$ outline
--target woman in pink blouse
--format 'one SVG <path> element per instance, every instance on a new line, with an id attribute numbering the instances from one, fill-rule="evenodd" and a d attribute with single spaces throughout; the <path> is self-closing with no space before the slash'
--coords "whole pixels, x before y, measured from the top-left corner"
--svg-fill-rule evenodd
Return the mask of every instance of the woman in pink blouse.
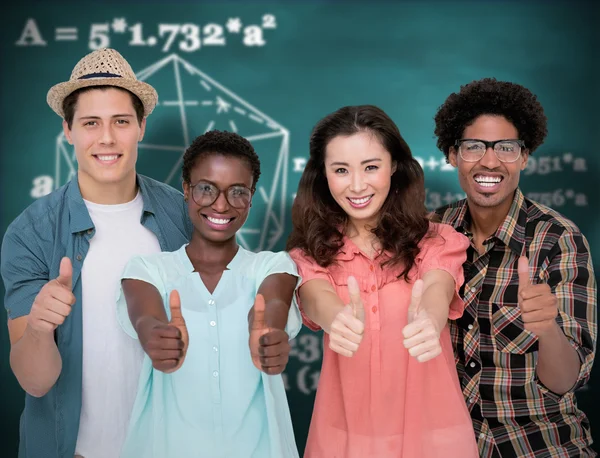
<path id="1" fill-rule="evenodd" d="M 314 330 L 324 329 L 324 358 L 305 454 L 309 458 L 397 458 L 474 458 L 478 456 L 472 425 L 458 381 L 447 321 L 462 316 L 463 304 L 457 293 L 463 282 L 462 265 L 466 257 L 467 239 L 449 226 L 429 222 L 424 204 L 424 174 L 392 120 L 381 110 L 372 106 L 344 107 L 321 120 L 312 132 L 310 143 L 310 158 L 303 173 L 292 211 L 293 228 L 287 246 L 303 280 L 298 292 L 305 325 Z"/>

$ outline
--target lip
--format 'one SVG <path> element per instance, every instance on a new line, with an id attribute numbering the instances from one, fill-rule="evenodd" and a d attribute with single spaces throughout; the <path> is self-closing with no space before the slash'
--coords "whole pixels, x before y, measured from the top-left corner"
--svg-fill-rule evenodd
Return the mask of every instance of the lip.
<path id="1" fill-rule="evenodd" d="M 358 197 L 353 197 L 351 198 L 355 200 L 368 199 L 366 202 L 362 203 L 359 204 L 352 201 L 350 197 L 346 197 L 346 198 L 350 205 L 354 208 L 361 209 L 366 207 L 371 203 L 374 196 L 374 194 L 371 195 Z"/>
<path id="2" fill-rule="evenodd" d="M 234 217 L 227 217 L 201 214 L 201 215 L 208 226 L 212 229 L 216 231 L 224 231 L 230 228 L 234 222 L 236 218 Z M 221 224 L 211 221 L 209 217 L 213 219 L 229 219 L 229 222 L 225 224 Z"/>
<path id="3" fill-rule="evenodd" d="M 472 178 L 476 191 L 483 194 L 489 194 L 498 191 L 501 187 L 505 178 L 502 174 L 494 173 L 475 173 Z M 474 177 L 481 175 L 488 177 L 496 178 L 500 178 L 500 181 L 491 185 L 489 184 L 481 184 L 476 181 Z"/>
<path id="4" fill-rule="evenodd" d="M 109 166 L 113 165 L 119 161 L 123 154 L 115 153 L 110 154 L 106 153 L 107 154 L 96 154 L 92 155 L 96 163 L 97 163 L 104 166 Z M 99 159 L 99 156 L 105 157 L 110 156 L 116 156 L 116 158 L 108 161 Z"/>

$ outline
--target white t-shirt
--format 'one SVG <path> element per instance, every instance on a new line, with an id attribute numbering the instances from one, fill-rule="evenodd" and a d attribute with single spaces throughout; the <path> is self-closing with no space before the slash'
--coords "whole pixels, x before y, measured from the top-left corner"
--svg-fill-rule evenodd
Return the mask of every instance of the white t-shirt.
<path id="1" fill-rule="evenodd" d="M 155 235 L 140 223 L 143 207 L 142 197 L 139 193 L 133 201 L 117 205 L 102 205 L 85 201 L 96 231 L 90 242 L 89 250 L 82 267 L 83 347 L 82 404 L 79 430 L 75 452 L 85 458 L 118 458 L 126 435 L 131 412 L 136 395 L 138 380 L 144 353 L 138 341 L 131 338 L 123 331 L 116 319 L 116 299 L 120 286 L 120 278 L 126 264 L 135 255 L 156 253 L 162 251 Z"/>

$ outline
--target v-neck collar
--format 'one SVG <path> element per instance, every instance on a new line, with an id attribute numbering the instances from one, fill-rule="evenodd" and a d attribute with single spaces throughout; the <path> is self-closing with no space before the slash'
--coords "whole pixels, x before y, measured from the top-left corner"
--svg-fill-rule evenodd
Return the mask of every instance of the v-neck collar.
<path id="1" fill-rule="evenodd" d="M 182 246 L 178 251 L 179 258 L 186 271 L 190 273 L 195 273 L 194 267 L 187 253 L 186 249 L 189 243 Z M 246 250 L 242 247 L 238 245 L 238 250 L 230 262 L 228 263 L 224 272 L 234 270 L 237 268 L 241 261 L 241 259 L 244 254 Z"/>

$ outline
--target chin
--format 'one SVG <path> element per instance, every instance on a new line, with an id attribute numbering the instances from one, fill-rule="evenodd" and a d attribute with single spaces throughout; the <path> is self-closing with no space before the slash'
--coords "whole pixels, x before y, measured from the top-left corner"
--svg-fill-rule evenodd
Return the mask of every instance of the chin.
<path id="1" fill-rule="evenodd" d="M 477 193 L 472 200 L 475 204 L 481 207 L 488 208 L 496 207 L 503 203 L 506 199 L 506 197 L 502 197 L 495 195 L 488 195 Z"/>

